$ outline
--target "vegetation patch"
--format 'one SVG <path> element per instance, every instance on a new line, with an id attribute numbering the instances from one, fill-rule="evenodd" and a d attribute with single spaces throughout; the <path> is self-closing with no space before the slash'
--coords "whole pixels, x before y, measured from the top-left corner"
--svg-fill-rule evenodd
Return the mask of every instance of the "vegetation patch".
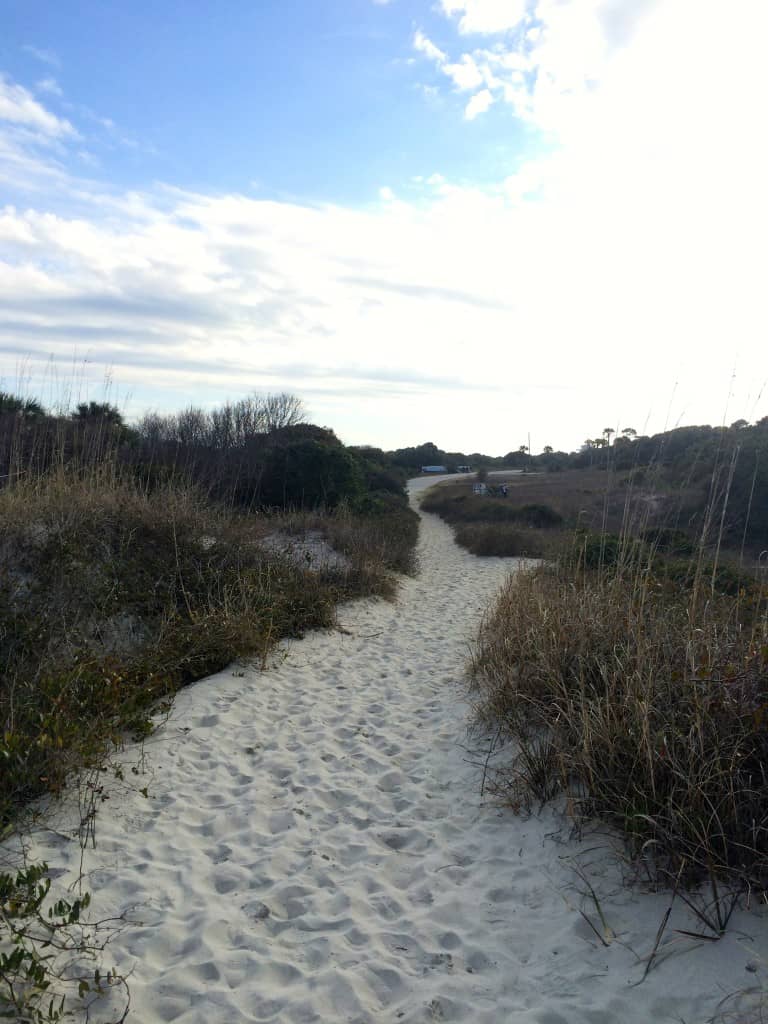
<path id="1" fill-rule="evenodd" d="M 549 547 L 547 538 L 542 531 L 530 529 L 521 529 L 513 524 L 466 523 L 455 526 L 454 534 L 456 542 L 474 554 L 480 556 L 540 558 L 545 556 Z"/>
<path id="2" fill-rule="evenodd" d="M 83 769 L 98 771 L 116 745 L 150 734 L 157 714 L 168 710 L 177 689 L 241 659 L 263 664 L 281 638 L 302 636 L 309 629 L 334 626 L 338 603 L 365 595 L 394 596 L 398 573 L 414 571 L 418 518 L 408 505 L 402 474 L 380 453 L 345 448 L 329 430 L 300 422 L 300 407 L 288 396 L 247 401 L 208 412 L 190 410 L 172 417 L 149 417 L 137 428 L 127 427 L 113 407 L 91 403 L 68 415 L 49 415 L 38 403 L 0 394 L 0 610 L 0 835 L 8 836 L 21 825 L 31 800 L 60 792 Z M 51 905 L 51 935 L 39 924 L 48 895 L 47 866 L 22 864 L 0 879 L 0 1014 L 36 1021 L 59 1020 L 66 1011 L 59 995 L 63 980 L 45 950 L 79 920 L 88 899 Z M 312 529 L 345 557 L 318 567 L 271 549 L 265 538 L 276 532 L 297 534 Z M 99 984 L 98 971 L 79 987 L 83 998 Z M 61 947 L 83 955 L 91 948 L 87 941 Z"/>
<path id="3" fill-rule="evenodd" d="M 3 539 L 0 596 L 0 639 L 4 657 L 0 704 L 4 732 L 0 738 L 0 822 L 8 823 L 25 803 L 44 792 L 61 790 L 70 770 L 103 757 L 106 747 L 128 735 L 143 736 L 151 727 L 152 708 L 184 684 L 220 669 L 236 658 L 264 658 L 278 639 L 332 623 L 334 602 L 355 591 L 356 581 L 345 578 L 324 579 L 263 551 L 258 543 L 265 526 L 255 517 L 243 517 L 215 508 L 194 490 L 162 489 L 143 494 L 131 483 L 64 472 L 0 491 L 0 529 Z"/>
<path id="4" fill-rule="evenodd" d="M 768 879 L 768 627 L 765 588 L 756 580 L 730 594 L 702 562 L 689 563 L 685 586 L 642 548 L 617 539 L 615 557 L 601 561 L 568 559 L 511 577 L 483 623 L 472 669 L 480 716 L 515 741 L 517 753 L 497 781 L 511 801 L 519 805 L 565 793 L 576 816 L 602 818 L 623 831 L 631 854 L 658 880 L 696 882 L 706 877 L 764 890 Z"/>
<path id="5" fill-rule="evenodd" d="M 462 482 L 437 485 L 429 490 L 421 501 L 422 511 L 438 515 L 453 526 L 456 541 L 472 553 L 481 556 L 515 557 L 542 557 L 555 549 L 559 538 L 558 528 L 564 524 L 563 516 L 550 505 L 540 502 L 519 502 L 514 484 L 508 488 L 509 495 L 505 497 L 493 493 L 473 494 L 472 483 Z"/>

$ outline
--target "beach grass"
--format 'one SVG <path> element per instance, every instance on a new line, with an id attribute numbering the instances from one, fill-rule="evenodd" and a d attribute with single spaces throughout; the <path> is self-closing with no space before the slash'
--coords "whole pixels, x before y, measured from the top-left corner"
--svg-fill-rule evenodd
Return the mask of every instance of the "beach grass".
<path id="1" fill-rule="evenodd" d="M 563 531 L 564 518 L 558 510 L 548 503 L 528 500 L 518 492 L 517 485 L 510 487 L 510 496 L 502 497 L 491 493 L 479 495 L 473 493 L 471 483 L 465 482 L 439 484 L 429 490 L 421 502 L 421 509 L 425 512 L 437 514 L 453 527 L 456 542 L 473 554 L 480 556 L 540 558 L 553 553 L 566 536 Z"/>
<path id="2" fill-rule="evenodd" d="M 670 532 L 624 530 L 617 534 L 580 532 L 548 563 L 510 577 L 483 622 L 471 668 L 479 719 L 513 740 L 515 753 L 496 778 L 501 792 L 518 807 L 562 795 L 578 820 L 599 819 L 616 827 L 624 835 L 630 856 L 655 882 L 698 882 L 706 878 L 764 892 L 768 879 L 768 590 L 760 574 L 717 562 L 706 537 L 686 555 L 680 551 L 686 538 Z"/>

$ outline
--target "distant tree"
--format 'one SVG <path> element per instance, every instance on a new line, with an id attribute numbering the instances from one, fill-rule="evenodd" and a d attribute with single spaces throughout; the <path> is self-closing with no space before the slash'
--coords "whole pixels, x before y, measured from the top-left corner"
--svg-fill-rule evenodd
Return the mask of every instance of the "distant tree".
<path id="1" fill-rule="evenodd" d="M 552 455 L 554 450 L 552 446 L 546 445 L 543 449 L 543 453 L 547 455 Z"/>
<path id="2" fill-rule="evenodd" d="M 305 422 L 306 414 L 302 400 L 296 396 L 286 393 L 267 395 L 262 401 L 266 426 L 268 432 L 296 425 Z"/>
<path id="3" fill-rule="evenodd" d="M 79 421 L 98 420 L 119 426 L 123 425 L 123 417 L 121 412 L 114 406 L 109 403 L 102 403 L 91 401 L 86 403 L 79 403 L 72 415 L 72 419 Z"/>
<path id="4" fill-rule="evenodd" d="M 631 427 L 621 429 L 621 433 L 623 437 L 629 440 L 634 440 L 637 436 L 637 431 Z"/>
<path id="5" fill-rule="evenodd" d="M 0 415 L 5 414 L 17 414 L 29 419 L 41 418 L 45 416 L 45 411 L 41 404 L 36 400 L 31 398 L 23 398 L 4 391 L 0 391 Z"/>
<path id="6" fill-rule="evenodd" d="M 730 429 L 735 430 L 742 430 L 749 427 L 749 422 L 744 419 L 738 419 L 730 425 Z"/>
<path id="7" fill-rule="evenodd" d="M 611 437 L 615 432 L 614 428 L 607 427 L 603 429 L 602 434 L 605 441 L 606 445 L 610 445 L 610 441 Z"/>

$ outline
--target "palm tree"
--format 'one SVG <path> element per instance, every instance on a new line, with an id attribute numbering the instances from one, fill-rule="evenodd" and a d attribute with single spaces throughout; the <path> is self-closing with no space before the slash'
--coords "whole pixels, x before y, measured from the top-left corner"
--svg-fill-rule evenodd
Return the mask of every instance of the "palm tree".
<path id="1" fill-rule="evenodd" d="M 23 398 L 4 391 L 0 391 L 0 415 L 10 413 L 19 415 L 29 419 L 40 418 L 45 415 L 45 411 L 41 404 L 36 400 L 31 398 Z"/>
<path id="2" fill-rule="evenodd" d="M 123 421 L 123 417 L 120 411 L 114 406 L 108 403 L 99 403 L 94 401 L 80 403 L 72 414 L 72 419 L 82 421 L 99 419 L 111 424 L 122 425 Z"/>

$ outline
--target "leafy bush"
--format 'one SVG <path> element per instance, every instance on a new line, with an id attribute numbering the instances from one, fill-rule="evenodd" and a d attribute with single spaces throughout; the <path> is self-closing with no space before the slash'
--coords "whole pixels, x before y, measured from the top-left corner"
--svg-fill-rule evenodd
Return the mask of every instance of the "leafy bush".
<path id="1" fill-rule="evenodd" d="M 52 898 L 47 863 L 25 865 L 14 872 L 0 872 L 0 918 L 4 926 L 0 937 L 0 1017 L 38 1024 L 51 1024 L 71 1015 L 65 1006 L 67 994 L 87 1001 L 107 988 L 123 984 L 123 980 L 110 973 L 103 977 L 98 969 L 83 971 L 83 961 L 94 959 L 104 949 L 105 935 L 110 933 L 109 922 L 86 923 L 82 915 L 90 903 L 90 893 L 84 893 L 74 899 Z"/>
<path id="2" fill-rule="evenodd" d="M 267 459 L 261 493 L 262 502 L 266 505 L 299 508 L 335 507 L 344 499 L 353 503 L 361 497 L 363 490 L 363 480 L 359 465 L 352 453 L 340 446 L 329 446 L 310 439 L 272 449 Z"/>

